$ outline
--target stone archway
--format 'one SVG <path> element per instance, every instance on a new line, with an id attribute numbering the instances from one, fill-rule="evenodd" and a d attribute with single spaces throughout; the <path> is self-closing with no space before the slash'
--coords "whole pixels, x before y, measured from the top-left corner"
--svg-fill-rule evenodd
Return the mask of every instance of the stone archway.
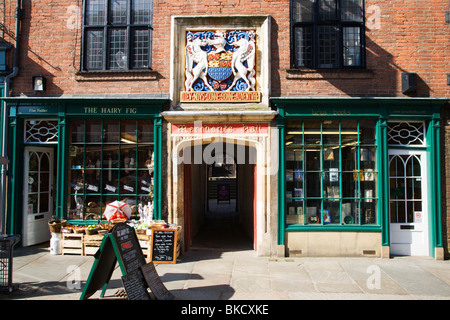
<path id="1" fill-rule="evenodd" d="M 182 233 L 184 238 L 185 218 L 184 201 L 185 197 L 184 182 L 184 164 L 189 163 L 204 163 L 213 148 L 213 143 L 223 143 L 227 147 L 234 150 L 226 150 L 227 153 L 235 153 L 236 163 L 249 161 L 249 155 L 242 154 L 238 150 L 254 150 L 251 161 L 254 162 L 255 169 L 254 218 L 254 242 L 258 255 L 271 255 L 276 241 L 276 213 L 271 208 L 276 200 L 273 196 L 276 192 L 276 186 L 273 182 L 274 176 L 270 170 L 270 156 L 271 152 L 269 126 L 263 133 L 245 134 L 198 134 L 194 133 L 190 134 L 185 133 L 181 134 L 173 133 L 169 134 L 169 151 L 168 196 L 169 222 L 178 224 L 182 226 Z"/>

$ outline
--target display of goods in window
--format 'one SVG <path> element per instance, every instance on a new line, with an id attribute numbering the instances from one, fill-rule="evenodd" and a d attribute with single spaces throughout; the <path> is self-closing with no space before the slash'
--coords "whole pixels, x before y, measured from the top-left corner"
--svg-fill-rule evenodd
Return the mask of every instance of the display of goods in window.
<path id="1" fill-rule="evenodd" d="M 132 210 L 130 206 L 126 203 L 122 201 L 116 201 L 109 203 L 106 207 L 104 214 L 108 221 L 112 221 L 118 219 L 130 219 Z"/>

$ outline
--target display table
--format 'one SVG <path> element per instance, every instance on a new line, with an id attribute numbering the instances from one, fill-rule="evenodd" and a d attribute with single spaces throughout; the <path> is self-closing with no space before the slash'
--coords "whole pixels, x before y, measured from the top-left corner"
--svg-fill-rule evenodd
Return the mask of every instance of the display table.
<path id="1" fill-rule="evenodd" d="M 72 254 L 79 255 L 84 255 L 86 256 L 95 254 L 99 248 L 103 240 L 104 234 L 99 234 L 89 235 L 77 233 L 63 233 L 62 236 L 63 240 L 62 243 L 62 255 Z M 151 235 L 143 234 L 140 232 L 136 232 L 136 234 L 145 257 L 149 261 L 150 257 L 150 253 Z M 181 240 L 180 242 L 181 227 L 178 227 L 177 230 L 178 237 L 177 246 L 177 257 L 179 256 L 181 249 Z"/>

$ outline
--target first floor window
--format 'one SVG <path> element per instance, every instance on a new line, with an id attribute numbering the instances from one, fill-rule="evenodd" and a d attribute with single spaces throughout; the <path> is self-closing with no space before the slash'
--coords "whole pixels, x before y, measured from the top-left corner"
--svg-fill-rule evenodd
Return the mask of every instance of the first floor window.
<path id="1" fill-rule="evenodd" d="M 84 37 L 83 48 L 83 70 L 88 71 L 93 71 L 114 70 L 118 71 L 151 69 L 152 22 L 153 0 L 86 0 L 83 22 Z"/>
<path id="2" fill-rule="evenodd" d="M 142 214 L 147 215 L 153 213 L 153 169 L 154 147 L 153 120 L 85 119 L 73 119 L 70 123 L 69 146 L 69 167 L 67 193 L 68 219 L 85 219 L 89 214 L 95 219 L 104 219 L 103 214 L 107 205 L 115 201 L 122 201 L 130 205 L 132 218 L 139 219 Z"/>
<path id="3" fill-rule="evenodd" d="M 285 167 L 286 193 L 286 223 L 301 225 L 356 225 L 377 224 L 377 200 L 376 129 L 376 120 L 314 120 L 304 121 L 288 120 L 286 127 L 286 163 Z"/>
<path id="4" fill-rule="evenodd" d="M 364 67 L 364 0 L 291 0 L 291 29 L 292 67 L 297 68 L 310 68 L 327 69 Z"/>

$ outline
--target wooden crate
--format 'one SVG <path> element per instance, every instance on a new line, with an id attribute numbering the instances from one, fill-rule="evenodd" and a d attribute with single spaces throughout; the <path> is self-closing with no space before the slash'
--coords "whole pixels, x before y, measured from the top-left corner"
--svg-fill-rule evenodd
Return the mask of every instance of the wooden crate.
<path id="1" fill-rule="evenodd" d="M 98 250 L 102 242 L 103 238 L 104 235 L 96 234 L 94 235 L 85 235 L 83 242 L 84 254 L 85 255 L 94 255 Z"/>
<path id="2" fill-rule="evenodd" d="M 69 233 L 63 233 L 62 246 L 62 255 L 67 254 L 71 254 L 84 255 L 83 237 L 84 235 L 83 234 Z"/>
<path id="3" fill-rule="evenodd" d="M 148 262 L 150 258 L 150 236 L 148 235 L 137 234 L 137 237 L 143 253 L 147 260 Z"/>

